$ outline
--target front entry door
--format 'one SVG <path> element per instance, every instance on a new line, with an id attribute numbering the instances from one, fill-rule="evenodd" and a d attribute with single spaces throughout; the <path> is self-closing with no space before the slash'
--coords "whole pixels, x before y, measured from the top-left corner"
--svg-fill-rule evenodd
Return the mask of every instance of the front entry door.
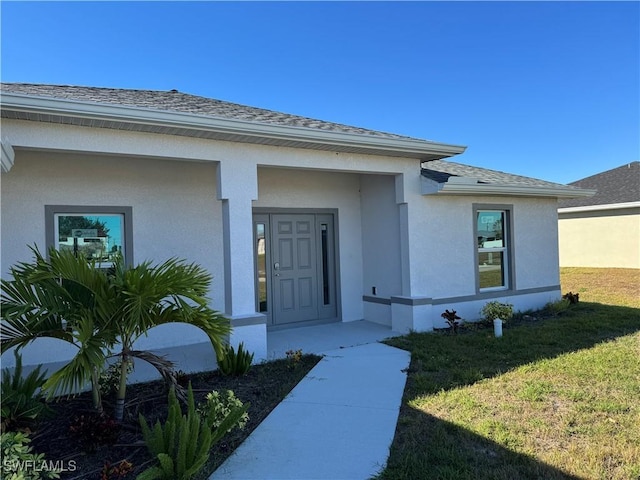
<path id="1" fill-rule="evenodd" d="M 296 213 L 254 215 L 254 221 L 256 228 L 256 279 L 257 305 L 261 312 L 266 313 L 271 325 L 281 325 L 327 319 L 336 317 L 335 279 L 335 250 L 332 214 Z"/>
<path id="2" fill-rule="evenodd" d="M 317 319 L 317 283 L 316 240 L 314 224 L 314 215 L 294 214 L 294 215 L 272 215 L 272 262 L 273 266 L 272 275 L 273 281 L 274 319 L 280 324 L 312 320 Z"/>

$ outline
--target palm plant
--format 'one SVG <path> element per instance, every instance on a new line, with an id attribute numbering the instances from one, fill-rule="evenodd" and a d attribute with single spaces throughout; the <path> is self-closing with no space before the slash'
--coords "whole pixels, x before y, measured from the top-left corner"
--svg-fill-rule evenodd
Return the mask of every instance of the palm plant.
<path id="1" fill-rule="evenodd" d="M 165 359 L 148 351 L 133 350 L 134 342 L 152 328 L 162 324 L 177 322 L 190 324 L 202 330 L 208 337 L 217 355 L 224 355 L 223 340 L 230 331 L 229 321 L 207 306 L 206 296 L 212 277 L 202 268 L 194 264 L 187 264 L 176 259 L 171 259 L 157 266 L 152 266 L 149 261 L 130 268 L 124 266 L 122 262 L 117 262 L 111 280 L 115 296 L 114 301 L 117 313 L 117 321 L 112 323 L 119 339 L 121 362 L 120 382 L 116 405 L 116 419 L 121 419 L 126 394 L 127 362 L 131 356 L 147 361 L 152 365 L 179 390 L 172 364 Z"/>
<path id="2" fill-rule="evenodd" d="M 217 355 L 223 355 L 223 340 L 230 331 L 229 321 L 207 306 L 206 296 L 212 277 L 200 266 L 173 259 L 153 267 L 149 261 L 133 267 L 126 266 L 119 258 L 108 272 L 83 257 L 51 249 L 48 261 L 34 247 L 35 263 L 21 263 L 10 270 L 14 280 L 3 281 L 0 302 L 3 323 L 0 338 L 0 352 L 12 347 L 22 347 L 40 337 L 58 338 L 78 347 L 78 352 L 68 363 L 49 378 L 43 387 L 51 396 L 59 392 L 71 392 L 91 381 L 95 407 L 101 409 L 98 380 L 107 358 L 115 351 L 123 359 L 115 415 L 116 419 L 122 420 L 126 389 L 128 360 L 132 357 L 140 358 L 150 363 L 175 384 L 171 362 L 150 352 L 133 350 L 133 343 L 154 326 L 174 322 L 189 323 L 203 330 L 208 337 Z"/>
<path id="3" fill-rule="evenodd" d="M 115 334 L 108 326 L 108 284 L 105 274 L 90 263 L 77 258 L 70 252 L 51 251 L 48 261 L 36 248 L 32 248 L 35 259 L 33 263 L 19 263 L 10 269 L 13 280 L 1 280 L 2 292 L 0 298 L 2 325 L 0 336 L 0 353 L 14 347 L 19 349 L 39 338 L 55 338 L 69 343 L 77 348 L 76 354 L 64 367 L 52 374 L 44 384 L 43 389 L 51 397 L 59 393 L 76 391 L 90 382 L 92 387 L 94 407 L 100 411 L 102 407 L 98 386 L 99 374 L 105 363 L 107 351 L 105 347 L 115 342 Z"/>

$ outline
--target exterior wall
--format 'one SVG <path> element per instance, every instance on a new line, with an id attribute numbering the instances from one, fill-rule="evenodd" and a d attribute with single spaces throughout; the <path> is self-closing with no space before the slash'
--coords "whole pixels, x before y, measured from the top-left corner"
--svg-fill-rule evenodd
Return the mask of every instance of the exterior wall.
<path id="1" fill-rule="evenodd" d="M 156 262 L 177 255 L 200 264 L 213 273 L 212 307 L 226 313 L 235 327 L 230 342 L 235 345 L 241 341 L 256 353 L 256 362 L 266 357 L 266 329 L 264 316 L 255 312 L 253 279 L 253 246 L 251 212 L 253 207 L 338 209 L 339 262 L 340 312 L 343 322 L 364 318 L 362 297 L 363 289 L 362 215 L 360 197 L 360 175 L 373 172 L 392 176 L 418 170 L 416 160 L 255 145 L 34 122 L 3 120 L 3 137 L 15 147 L 16 157 L 12 170 L 2 173 L 2 274 L 5 278 L 11 265 L 32 258 L 28 246 L 35 244 L 45 250 L 45 224 L 44 205 L 103 205 L 132 207 L 133 225 L 133 259 L 135 263 L 149 259 Z M 152 331 L 136 346 L 179 355 L 181 345 L 200 349 L 206 338 L 196 329 L 182 324 Z M 43 340 L 37 347 L 25 351 L 25 365 L 63 361 L 75 352 L 55 341 Z M 2 361 L 11 364 L 13 355 L 3 355 Z M 178 364 L 185 371 L 193 368 Z"/>
<path id="2" fill-rule="evenodd" d="M 417 205 L 420 213 L 414 221 L 417 229 L 423 233 L 420 252 L 413 252 L 412 263 L 412 275 L 415 279 L 413 295 L 430 299 L 433 306 L 430 314 L 434 327 L 441 328 L 447 324 L 439 315 L 446 309 L 455 309 L 461 317 L 469 321 L 479 319 L 482 306 L 488 301 L 493 300 L 512 303 L 515 309 L 523 311 L 541 307 L 548 302 L 556 300 L 560 297 L 558 257 L 556 246 L 558 236 L 555 218 L 556 199 L 536 199 L 509 197 L 449 196 L 445 197 L 425 196 L 422 203 Z M 513 233 L 512 260 L 514 264 L 513 290 L 481 293 L 476 291 L 475 278 L 475 251 L 477 247 L 475 236 L 475 220 L 473 216 L 473 204 L 511 205 L 513 209 L 512 228 Z"/>
<path id="3" fill-rule="evenodd" d="M 640 268 L 640 208 L 627 208 L 623 209 L 566 213 L 562 212 L 558 213 L 559 229 L 559 251 L 560 267 L 591 267 Z"/>
<path id="4" fill-rule="evenodd" d="M 559 297 L 557 201 L 522 197 L 422 196 L 418 160 L 255 145 L 21 121 L 3 121 L 3 135 L 15 148 L 15 164 L 8 173 L 2 173 L 2 273 L 5 277 L 11 264 L 30 258 L 29 244 L 45 249 L 44 205 L 105 205 L 133 207 L 133 262 L 152 259 L 155 263 L 176 255 L 200 264 L 213 273 L 212 306 L 230 317 L 234 330 L 230 342 L 236 346 L 240 341 L 256 353 L 256 362 L 266 357 L 266 318 L 255 311 L 252 209 L 329 209 L 337 211 L 339 315 L 343 322 L 365 318 L 401 331 L 426 331 L 445 324 L 440 315 L 445 308 L 454 308 L 467 320 L 477 319 L 482 305 L 492 299 L 511 302 L 519 310 L 533 309 Z M 512 205 L 514 279 L 513 290 L 490 293 L 476 293 L 473 204 Z M 206 338 L 194 327 L 176 325 L 153 332 L 137 346 L 179 352 L 182 345 L 199 346 Z M 26 364 L 65 360 L 73 352 L 50 346 L 33 351 Z"/>
<path id="5" fill-rule="evenodd" d="M 396 201 L 395 180 L 394 176 L 368 175 L 362 175 L 360 187 L 362 207 L 362 236 L 361 240 L 363 256 L 363 290 L 362 294 L 372 300 L 364 304 L 365 319 L 391 327 L 391 309 L 387 302 L 383 303 L 375 303 L 376 299 L 388 299 L 392 296 L 401 294 L 402 290 L 400 230 L 399 207 Z"/>
<path id="6" fill-rule="evenodd" d="M 76 154 L 21 151 L 17 156 L 17 161 L 10 172 L 2 175 L 2 263 L 3 277 L 7 277 L 9 268 L 19 261 L 30 261 L 32 256 L 28 246 L 36 245 L 42 252 L 46 251 L 44 205 L 82 205 L 131 206 L 133 213 L 133 256 L 136 263 L 148 260 L 158 263 L 175 256 L 200 264 L 214 275 L 210 296 L 213 308 L 222 311 L 224 295 L 220 202 L 216 200 L 215 181 L 217 164 L 189 163 Z M 160 349 L 208 341 L 200 330 L 190 326 L 176 324 L 151 330 L 148 337 L 141 338 L 135 347 Z M 49 339 L 41 339 L 25 350 L 25 363 L 34 364 L 70 358 L 76 351 L 65 343 Z M 3 355 L 3 362 L 13 363 L 13 355 Z"/>

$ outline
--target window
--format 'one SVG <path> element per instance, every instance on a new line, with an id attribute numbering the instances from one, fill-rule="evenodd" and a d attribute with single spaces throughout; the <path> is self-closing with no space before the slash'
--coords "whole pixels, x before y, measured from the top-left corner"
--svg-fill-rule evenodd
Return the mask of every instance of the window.
<path id="1" fill-rule="evenodd" d="M 112 266 L 116 257 L 122 257 L 128 265 L 132 263 L 132 232 L 131 207 L 77 206 L 58 206 L 46 205 L 45 209 L 46 225 L 46 239 L 47 249 L 53 247 L 59 250 L 68 250 L 78 254 L 82 254 L 92 260 L 96 261 L 99 266 L 106 268 Z"/>
<path id="2" fill-rule="evenodd" d="M 476 208 L 477 268 L 478 290 L 483 291 L 496 289 L 506 289 L 510 288 L 511 277 L 510 272 L 510 239 L 509 228 L 510 211 L 506 209 L 492 209 Z"/>

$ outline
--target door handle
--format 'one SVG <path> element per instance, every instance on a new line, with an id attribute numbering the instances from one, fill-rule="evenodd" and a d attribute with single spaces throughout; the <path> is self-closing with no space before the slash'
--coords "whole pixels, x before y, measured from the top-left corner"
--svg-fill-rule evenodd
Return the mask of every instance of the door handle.
<path id="1" fill-rule="evenodd" d="M 274 276 L 279 277 L 280 275 L 280 273 L 275 273 Z"/>

